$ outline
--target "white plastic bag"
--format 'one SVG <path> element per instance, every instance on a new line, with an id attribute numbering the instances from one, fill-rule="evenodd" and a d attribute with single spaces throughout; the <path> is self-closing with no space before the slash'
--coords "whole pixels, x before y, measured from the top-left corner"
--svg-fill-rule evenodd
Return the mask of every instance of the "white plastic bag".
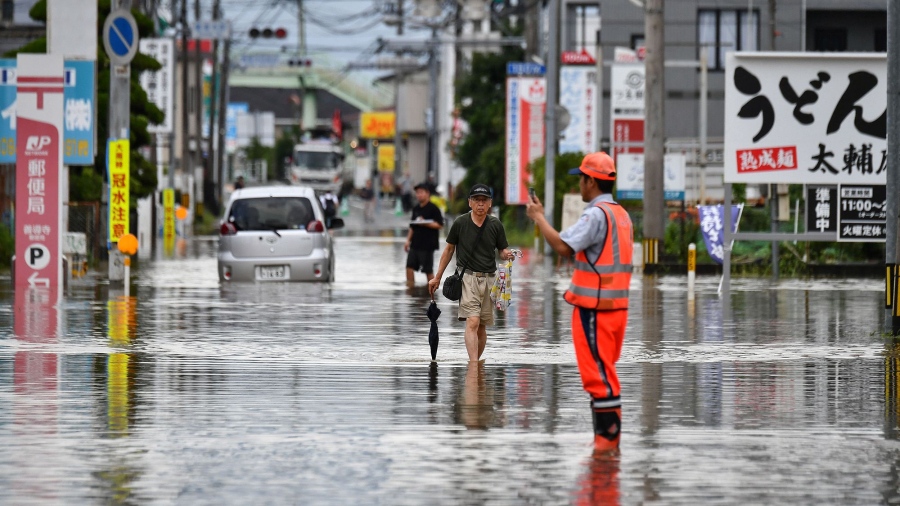
<path id="1" fill-rule="evenodd" d="M 511 275 L 513 260 L 522 257 L 522 252 L 513 248 L 510 252 L 514 255 L 504 263 L 498 265 L 498 271 L 494 283 L 491 288 L 490 297 L 496 308 L 501 311 L 505 311 L 511 303 L 512 297 L 512 288 Z"/>

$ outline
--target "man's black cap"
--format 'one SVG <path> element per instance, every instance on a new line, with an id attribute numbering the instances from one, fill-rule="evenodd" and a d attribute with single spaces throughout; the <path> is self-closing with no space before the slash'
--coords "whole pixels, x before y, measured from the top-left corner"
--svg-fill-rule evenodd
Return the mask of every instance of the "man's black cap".
<path id="1" fill-rule="evenodd" d="M 414 190 L 423 189 L 427 190 L 430 194 L 432 191 L 431 185 L 430 185 L 426 182 L 420 182 L 414 186 Z"/>
<path id="2" fill-rule="evenodd" d="M 470 190 L 468 197 L 471 198 L 482 196 L 492 199 L 492 192 L 490 188 L 486 185 L 482 184 L 475 184 Z"/>

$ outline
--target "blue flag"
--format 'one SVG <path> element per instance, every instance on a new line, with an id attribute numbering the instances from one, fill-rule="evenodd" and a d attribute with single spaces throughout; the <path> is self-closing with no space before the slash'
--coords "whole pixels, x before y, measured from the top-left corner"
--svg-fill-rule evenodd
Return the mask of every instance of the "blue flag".
<path id="1" fill-rule="evenodd" d="M 724 259 L 724 206 L 720 204 L 711 206 L 698 206 L 700 226 L 707 249 L 710 256 L 717 264 L 722 264 Z M 732 233 L 736 232 L 739 220 L 742 212 L 743 204 L 732 205 L 731 216 Z"/>

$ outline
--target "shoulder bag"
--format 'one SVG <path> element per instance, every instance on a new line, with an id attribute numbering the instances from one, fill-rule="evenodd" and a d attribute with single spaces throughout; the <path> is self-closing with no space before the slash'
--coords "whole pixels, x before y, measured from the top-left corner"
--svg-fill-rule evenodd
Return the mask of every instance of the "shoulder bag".
<path id="1" fill-rule="evenodd" d="M 463 263 L 461 269 L 457 267 L 456 271 L 445 279 L 443 284 L 442 293 L 446 298 L 453 301 L 457 301 L 461 298 L 462 292 L 462 275 L 465 273 L 466 263 Z M 475 242 L 472 249 L 473 251 L 488 224 L 488 216 L 476 235 Z M 460 258 L 459 252 L 457 252 L 457 259 Z"/>

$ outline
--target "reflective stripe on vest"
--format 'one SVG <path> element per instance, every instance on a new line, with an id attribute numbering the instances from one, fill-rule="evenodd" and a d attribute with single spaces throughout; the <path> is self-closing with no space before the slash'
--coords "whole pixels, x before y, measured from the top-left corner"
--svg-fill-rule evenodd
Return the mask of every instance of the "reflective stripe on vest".
<path id="1" fill-rule="evenodd" d="M 623 309 L 628 308 L 628 294 L 633 266 L 632 262 L 633 248 L 633 234 L 631 220 L 627 213 L 620 205 L 605 202 L 601 202 L 595 205 L 600 208 L 607 218 L 607 233 L 599 256 L 593 263 L 587 257 L 586 252 L 582 250 L 576 254 L 573 276 L 569 288 L 565 294 L 565 301 L 579 307 L 604 310 Z"/>

